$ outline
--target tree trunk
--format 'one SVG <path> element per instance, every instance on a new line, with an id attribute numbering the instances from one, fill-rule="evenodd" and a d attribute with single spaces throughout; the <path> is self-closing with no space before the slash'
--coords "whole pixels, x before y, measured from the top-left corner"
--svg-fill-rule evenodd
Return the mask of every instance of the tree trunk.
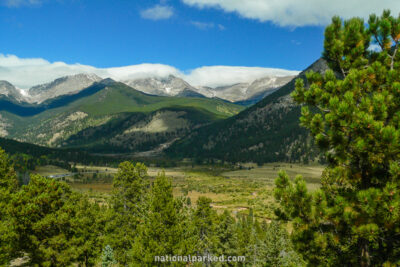
<path id="1" fill-rule="evenodd" d="M 371 266 L 370 257 L 368 246 L 368 241 L 364 239 L 361 242 L 361 267 L 367 267 Z"/>

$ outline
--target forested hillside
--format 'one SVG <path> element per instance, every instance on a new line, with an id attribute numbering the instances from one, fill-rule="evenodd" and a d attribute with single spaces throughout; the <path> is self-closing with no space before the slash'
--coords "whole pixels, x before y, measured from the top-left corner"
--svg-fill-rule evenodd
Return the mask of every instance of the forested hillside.
<path id="1" fill-rule="evenodd" d="M 247 161 L 260 162 L 286 161 L 291 162 L 305 162 L 321 160 L 321 155 L 314 145 L 312 139 L 305 129 L 299 126 L 300 106 L 293 101 L 290 94 L 295 88 L 295 79 L 284 86 L 253 106 L 230 118 L 200 128 L 194 131 L 188 136 L 174 143 L 165 153 L 170 157 L 185 157 L 203 159 L 218 159 L 233 162 Z M 304 79 L 307 72 L 312 70 L 323 74 L 328 68 L 325 59 L 319 59 L 304 71 L 299 74 L 298 78 Z"/>
<path id="2" fill-rule="evenodd" d="M 95 142 L 100 145 L 99 151 L 107 149 L 107 144 L 103 145 L 101 140 L 107 139 L 112 142 L 116 139 L 126 138 L 128 128 L 139 128 L 151 120 L 158 113 L 160 127 L 156 135 L 150 130 L 151 137 L 146 139 L 146 131 L 141 131 L 146 143 L 141 148 L 136 145 L 127 148 L 123 150 L 136 151 L 142 149 L 150 149 L 184 135 L 189 129 L 237 114 L 244 107 L 221 100 L 191 97 L 165 97 L 148 95 L 138 91 L 124 84 L 116 82 L 110 79 L 106 79 L 96 83 L 76 94 L 66 95 L 47 100 L 40 104 L 19 104 L 6 100 L 0 107 L 0 136 L 15 139 L 21 141 L 52 147 L 60 147 L 64 145 L 79 145 L 77 140 L 83 135 L 87 136 L 85 146 L 91 145 Z M 121 129 L 117 128 L 110 130 L 110 126 L 116 125 L 125 124 Z M 114 147 L 113 151 L 122 149 L 122 145 Z M 167 108 L 170 112 L 166 116 Z"/>

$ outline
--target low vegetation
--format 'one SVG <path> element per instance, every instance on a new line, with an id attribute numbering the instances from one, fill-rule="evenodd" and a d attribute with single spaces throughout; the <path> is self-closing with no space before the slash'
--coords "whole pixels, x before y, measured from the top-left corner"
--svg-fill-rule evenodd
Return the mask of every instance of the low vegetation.
<path id="1" fill-rule="evenodd" d="M 160 172 L 164 172 L 167 177 L 170 178 L 173 186 L 173 193 L 175 197 L 185 197 L 190 198 L 191 203 L 195 204 L 200 197 L 206 197 L 212 200 L 211 205 L 218 213 L 228 210 L 231 214 L 248 214 L 251 209 L 255 217 L 264 219 L 268 221 L 275 219 L 274 209 L 276 208 L 275 202 L 273 198 L 273 191 L 274 181 L 280 170 L 284 170 L 288 172 L 291 178 L 294 179 L 296 174 L 302 174 L 308 182 L 307 186 L 310 190 L 314 190 L 320 186 L 320 178 L 323 168 L 321 165 L 309 165 L 278 163 L 271 163 L 260 167 L 254 164 L 248 164 L 244 166 L 219 167 L 210 165 L 204 166 L 165 168 L 160 168 L 152 167 L 148 168 L 148 179 L 154 180 Z M 67 182 L 74 190 L 85 193 L 92 199 L 100 203 L 109 198 L 112 190 L 112 178 L 118 169 L 106 167 L 86 166 L 77 165 L 78 174 L 69 176 L 61 179 Z M 38 167 L 35 172 L 48 177 L 51 174 L 68 173 L 68 170 L 61 170 L 57 167 L 46 166 L 42 167 Z"/>
<path id="2" fill-rule="evenodd" d="M 245 264 L 253 266 L 273 265 L 288 266 L 303 264 L 301 256 L 294 252 L 285 228 L 277 222 L 269 223 L 263 219 L 256 219 L 252 210 L 232 216 L 227 210 L 221 213 L 212 208 L 212 200 L 204 196 L 199 196 L 194 204 L 188 196 L 174 196 L 172 181 L 161 172 L 154 178 L 148 177 L 147 169 L 143 164 L 121 163 L 114 177 L 111 191 L 108 197 L 100 201 L 84 192 L 77 192 L 64 182 L 32 174 L 29 184 L 20 187 L 15 173 L 5 153 L 0 150 L 1 200 L 0 212 L 2 220 L 0 226 L 0 260 L 3 265 L 16 258 L 21 258 L 30 265 L 47 266 L 69 266 L 74 264 L 92 266 L 112 262 L 121 266 L 128 265 L 154 265 L 154 257 L 158 255 L 242 255 L 246 257 Z M 201 266 L 205 263 L 200 263 L 194 266 Z M 187 263 L 176 263 L 183 266 Z"/>

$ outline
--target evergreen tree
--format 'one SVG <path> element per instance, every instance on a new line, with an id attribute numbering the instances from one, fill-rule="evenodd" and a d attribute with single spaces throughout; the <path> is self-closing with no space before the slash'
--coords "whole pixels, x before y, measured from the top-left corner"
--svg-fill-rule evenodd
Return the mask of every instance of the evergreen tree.
<path id="1" fill-rule="evenodd" d="M 72 205 L 67 204 L 71 195 L 71 191 L 68 185 L 36 175 L 33 175 L 28 185 L 23 187 L 20 191 L 13 195 L 11 202 L 10 213 L 15 227 L 18 234 L 18 242 L 15 248 L 19 251 L 27 253 L 30 260 L 30 264 L 44 266 L 68 266 L 77 260 L 77 255 L 72 241 L 74 233 L 70 219 L 74 217 L 76 213 Z"/>
<path id="2" fill-rule="evenodd" d="M 197 206 L 194 212 L 193 218 L 193 222 L 196 228 L 197 234 L 196 251 L 197 255 L 202 256 L 213 255 L 215 252 L 215 247 L 217 243 L 216 229 L 216 224 L 217 216 L 216 211 L 212 209 L 211 205 L 211 199 L 202 196 L 198 198 L 196 204 Z M 210 264 L 206 263 L 208 265 Z"/>
<path id="3" fill-rule="evenodd" d="M 385 11 L 381 17 L 371 14 L 367 27 L 362 19 L 354 18 L 343 22 L 335 16 L 325 32 L 324 55 L 332 69 L 322 75 L 317 73 L 307 73 L 307 87 L 300 79 L 296 83 L 296 89 L 292 96 L 299 104 L 303 104 L 301 122 L 313 135 L 317 144 L 326 154 L 328 165 L 323 174 L 321 189 L 312 193 L 308 192 L 304 180 L 299 176 L 292 183 L 286 174 L 281 172 L 276 182 L 275 195 L 282 208 L 278 212 L 281 218 L 289 218 L 293 220 L 294 229 L 292 236 L 296 249 L 301 252 L 311 265 L 371 266 L 400 265 L 400 64 L 398 51 L 400 35 L 400 18 L 391 16 L 389 11 Z M 379 51 L 370 51 L 371 42 L 380 46 Z"/>
<path id="4" fill-rule="evenodd" d="M 300 255 L 294 251 L 293 246 L 289 237 L 286 230 L 276 221 L 272 221 L 272 222 L 268 224 L 264 223 L 261 227 L 261 231 L 258 238 L 262 242 L 259 242 L 259 259 L 258 263 L 262 266 L 280 266 L 284 267 L 295 266 L 297 267 L 302 266 L 306 266 Z"/>
<path id="5" fill-rule="evenodd" d="M 236 249 L 238 240 L 237 233 L 235 227 L 235 220 L 230 214 L 228 210 L 226 210 L 219 216 L 215 231 L 218 240 L 216 252 L 217 255 L 238 255 Z"/>
<path id="6" fill-rule="evenodd" d="M 106 213 L 107 220 L 106 231 L 107 235 L 106 242 L 114 248 L 115 257 L 119 263 L 126 264 L 129 262 L 129 251 L 132 246 L 133 241 L 136 235 L 136 229 L 138 225 L 144 222 L 144 217 L 147 209 L 146 206 L 146 184 L 144 179 L 147 177 L 147 169 L 144 164 L 138 163 L 135 165 L 129 162 L 124 162 L 119 165 L 117 174 L 114 176 L 112 196 L 110 204 L 111 208 Z"/>
<path id="7" fill-rule="evenodd" d="M 193 255 L 196 250 L 196 240 L 197 242 L 196 233 L 196 228 L 192 221 L 193 211 L 190 203 L 187 203 L 189 198 L 183 197 L 174 198 L 176 202 L 178 213 L 178 220 L 180 223 L 180 228 L 182 231 L 182 235 L 179 241 L 179 246 L 177 246 L 175 254 L 179 255 Z"/>
<path id="8" fill-rule="evenodd" d="M 181 243 L 183 240 L 183 231 L 180 219 L 181 205 L 174 199 L 172 189 L 172 183 L 165 175 L 165 173 L 162 173 L 157 176 L 151 189 L 149 208 L 148 214 L 145 219 L 145 223 L 138 228 L 138 232 L 136 237 L 132 252 L 135 264 L 141 265 L 150 264 L 148 265 L 154 264 L 155 256 L 178 255 L 181 251 Z"/>
<path id="9" fill-rule="evenodd" d="M 75 193 L 68 202 L 71 209 L 75 210 L 74 216 L 70 218 L 73 231 L 73 236 L 69 244 L 75 248 L 76 258 L 77 262 L 82 263 L 85 267 L 94 266 L 97 259 L 101 252 L 102 244 L 102 236 L 105 223 L 103 214 L 105 209 L 100 207 L 97 203 L 92 203 L 86 195 Z"/>
<path id="10" fill-rule="evenodd" d="M 18 251 L 14 249 L 16 245 L 15 243 L 17 239 L 17 233 L 9 213 L 10 206 L 10 202 L 13 196 L 18 190 L 18 183 L 17 176 L 11 165 L 10 161 L 8 157 L 0 147 L 0 265 L 7 263 L 10 260 L 18 254 Z"/>
<path id="11" fill-rule="evenodd" d="M 260 225 L 257 220 L 254 219 L 253 211 L 254 210 L 250 209 L 249 214 L 244 221 L 245 223 L 244 229 L 245 229 L 246 238 L 247 242 L 245 248 L 244 246 L 245 251 L 245 255 L 246 255 L 249 262 L 254 266 L 260 265 L 261 262 L 265 261 L 265 259 L 262 259 L 262 252 L 261 245 L 262 241 L 260 237 L 261 229 Z"/>
<path id="12" fill-rule="evenodd" d="M 101 266 L 104 267 L 110 267 L 117 263 L 115 259 L 114 260 L 114 256 L 113 249 L 108 245 L 107 244 L 103 250 L 102 257 L 102 262 Z"/>

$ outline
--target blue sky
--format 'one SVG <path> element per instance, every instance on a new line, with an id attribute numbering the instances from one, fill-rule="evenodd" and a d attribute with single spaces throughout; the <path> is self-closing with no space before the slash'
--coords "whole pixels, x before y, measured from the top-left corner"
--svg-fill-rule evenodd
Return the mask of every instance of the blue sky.
<path id="1" fill-rule="evenodd" d="M 13 55 L 19 59 L 38 58 L 51 62 L 61 61 L 71 65 L 76 63 L 104 68 L 150 63 L 166 64 L 185 72 L 204 66 L 216 65 L 279 68 L 291 70 L 302 70 L 320 57 L 323 46 L 323 30 L 333 14 L 340 13 L 344 18 L 354 15 L 365 16 L 372 12 L 379 12 L 387 5 L 392 5 L 396 1 L 384 0 L 378 1 L 370 0 L 369 7 L 354 12 L 354 7 L 366 2 L 359 0 L 338 0 L 336 4 L 323 0 L 283 0 L 279 1 L 263 0 L 168 0 L 135 1 L 131 0 L 0 0 L 0 53 L 3 57 Z M 316 8 L 306 7 L 313 4 Z"/>
<path id="2" fill-rule="evenodd" d="M 24 5 L 17 7 L 1 7 L 1 22 L 0 27 L 1 37 L 1 54 L 12 54 L 22 57 L 40 57 L 52 61 L 63 61 L 69 63 L 79 63 L 104 67 L 110 67 L 143 63 L 159 63 L 168 64 L 184 70 L 206 65 L 229 65 L 275 67 L 290 69 L 302 69 L 319 57 L 322 51 L 323 27 L 278 27 L 269 22 L 260 22 L 255 20 L 242 18 L 235 14 L 226 13 L 213 9 L 200 9 L 186 5 L 179 1 L 169 1 L 167 5 L 173 8 L 173 14 L 170 18 L 157 20 L 146 19 L 141 16 L 141 11 L 159 4 L 159 1 L 98 0 L 78 1 L 48 1 L 39 5 Z"/>

